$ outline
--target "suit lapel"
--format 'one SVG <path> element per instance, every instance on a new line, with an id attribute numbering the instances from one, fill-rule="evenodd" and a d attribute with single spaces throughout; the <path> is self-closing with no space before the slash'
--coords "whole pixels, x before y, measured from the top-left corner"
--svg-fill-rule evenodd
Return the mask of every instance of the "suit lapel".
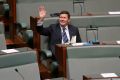
<path id="1" fill-rule="evenodd" d="M 70 36 L 70 41 L 72 37 L 72 30 L 70 25 L 68 25 L 69 32 Z"/>

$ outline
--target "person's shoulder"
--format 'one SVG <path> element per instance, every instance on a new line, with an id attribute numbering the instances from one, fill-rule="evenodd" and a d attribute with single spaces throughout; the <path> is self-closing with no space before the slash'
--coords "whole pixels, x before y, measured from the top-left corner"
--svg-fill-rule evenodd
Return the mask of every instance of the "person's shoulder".
<path id="1" fill-rule="evenodd" d="M 68 25 L 73 28 L 78 28 L 78 27 L 71 24 Z"/>

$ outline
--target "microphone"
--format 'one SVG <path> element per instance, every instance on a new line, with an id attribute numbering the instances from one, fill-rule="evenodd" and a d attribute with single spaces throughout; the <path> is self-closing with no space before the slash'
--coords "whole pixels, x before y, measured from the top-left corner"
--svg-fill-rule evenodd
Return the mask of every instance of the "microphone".
<path id="1" fill-rule="evenodd" d="M 14 72 L 17 72 L 20 76 L 22 79 L 23 80 L 24 80 L 24 76 L 21 74 L 17 68 L 13 69 L 16 71 Z"/>
<path id="2" fill-rule="evenodd" d="M 49 15 L 52 17 L 58 17 L 59 15 L 59 13 L 53 13 Z"/>

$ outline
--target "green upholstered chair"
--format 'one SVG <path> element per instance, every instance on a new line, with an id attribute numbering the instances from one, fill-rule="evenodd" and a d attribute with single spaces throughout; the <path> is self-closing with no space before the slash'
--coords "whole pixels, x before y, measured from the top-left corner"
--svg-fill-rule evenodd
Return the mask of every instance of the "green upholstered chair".
<path id="1" fill-rule="evenodd" d="M 3 22 L 0 22 L 0 50 L 5 49 L 7 49 L 5 38 L 4 30 L 4 26 Z"/>
<path id="2" fill-rule="evenodd" d="M 3 3 L 4 12 L 3 13 L 6 18 L 9 18 L 10 7 L 9 6 L 6 2 L 4 5 Z"/>
<path id="3" fill-rule="evenodd" d="M 67 56 L 66 61 L 68 76 L 69 80 L 73 79 L 74 80 L 78 80 L 78 79 L 82 80 L 83 79 L 83 75 L 91 74 L 95 74 L 108 73 L 119 72 L 120 69 L 119 65 L 120 66 L 119 58 L 120 54 L 120 50 L 119 52 L 120 46 L 118 45 L 99 45 L 95 46 L 88 46 L 72 47 L 67 47 Z"/>
<path id="4" fill-rule="evenodd" d="M 80 5 L 81 16 L 83 14 L 84 6 L 85 8 L 84 4 L 84 0 L 73 0 L 73 12 L 75 12 L 75 5 L 78 4 Z"/>
<path id="5" fill-rule="evenodd" d="M 0 50 L 5 49 L 7 49 L 6 43 L 5 36 L 4 34 L 0 34 Z"/>
<path id="6" fill-rule="evenodd" d="M 51 51 L 48 49 L 48 45 L 49 39 L 47 36 L 41 35 L 37 32 L 36 28 L 37 24 L 37 18 L 35 18 L 31 16 L 30 19 L 31 28 L 33 32 L 33 45 L 36 50 L 37 48 L 38 53 L 39 52 L 38 56 L 40 64 L 41 62 L 44 66 L 45 64 L 45 68 L 46 66 L 49 71 L 50 69 L 50 73 L 52 74 L 52 77 L 56 77 L 57 73 L 56 74 L 58 67 L 58 63 L 52 59 L 53 55 Z M 52 20 L 47 20 L 49 21 L 45 20 L 46 25 L 45 23 L 44 26 L 45 26 L 52 22 Z"/>
<path id="7" fill-rule="evenodd" d="M 58 72 L 57 74 L 58 68 L 58 64 L 56 60 L 54 60 L 54 57 L 52 53 L 48 48 L 48 44 L 49 40 L 48 42 L 49 38 L 46 36 L 41 35 L 40 34 L 41 38 L 40 42 L 41 41 L 40 47 L 41 45 L 41 49 L 40 53 L 41 55 L 40 56 L 40 60 L 49 70 L 50 68 L 50 70 L 52 73 L 52 77 L 57 77 Z"/>
<path id="8" fill-rule="evenodd" d="M 0 76 L 2 79 L 3 80 L 25 80 L 23 79 L 28 80 L 40 80 L 40 76 L 38 64 L 37 62 L 36 51 L 33 50 L 27 47 L 23 47 L 21 48 L 17 48 L 13 49 L 19 51 L 17 52 L 5 53 L 6 52 L 0 51 L 1 56 L 0 57 Z M 12 50 L 11 49 L 7 49 L 7 51 L 8 52 L 8 50 Z M 6 76 L 7 74 L 7 78 Z"/>
<path id="9" fill-rule="evenodd" d="M 8 4 L 3 1 L 0 1 L 0 15 L 5 17 L 8 18 L 9 18 L 9 16 L 10 8 Z"/>
<path id="10" fill-rule="evenodd" d="M 0 25 L 0 34 L 5 32 L 4 29 L 4 24 L 1 20 Z"/>
<path id="11" fill-rule="evenodd" d="M 17 35 L 21 37 L 26 43 L 29 47 L 33 48 L 33 31 L 29 28 L 27 24 L 23 22 L 19 22 L 14 25 L 17 27 L 16 33 L 17 31 Z"/>

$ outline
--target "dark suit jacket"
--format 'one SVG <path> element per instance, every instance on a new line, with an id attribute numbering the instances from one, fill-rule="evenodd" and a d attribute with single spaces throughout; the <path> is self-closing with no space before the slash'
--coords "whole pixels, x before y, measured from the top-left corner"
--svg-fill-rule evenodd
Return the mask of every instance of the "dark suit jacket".
<path id="1" fill-rule="evenodd" d="M 49 27 L 45 28 L 42 26 L 37 26 L 37 31 L 42 35 L 50 36 L 49 37 L 49 42 L 50 40 L 49 45 L 50 50 L 54 53 L 54 49 L 56 44 L 61 44 L 62 39 L 61 30 L 59 23 L 55 24 L 51 24 Z M 74 25 L 68 25 L 69 32 L 70 36 L 70 41 L 72 37 L 72 36 L 76 36 L 76 42 L 81 42 L 81 40 L 78 28 L 73 26 Z"/>

